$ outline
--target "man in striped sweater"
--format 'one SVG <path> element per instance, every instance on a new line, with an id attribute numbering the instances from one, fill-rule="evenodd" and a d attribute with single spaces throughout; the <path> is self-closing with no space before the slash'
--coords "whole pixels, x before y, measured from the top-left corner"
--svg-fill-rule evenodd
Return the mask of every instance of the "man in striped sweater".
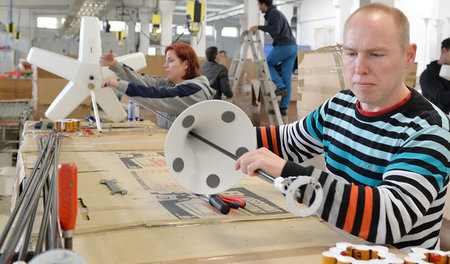
<path id="1" fill-rule="evenodd" d="M 317 214 L 327 222 L 356 236 L 377 244 L 390 244 L 403 250 L 416 246 L 431 249 L 439 248 L 439 236 L 450 170 L 450 143 L 449 120 L 447 116 L 413 89 L 407 87 L 403 82 L 406 69 L 415 62 L 416 44 L 409 44 L 409 22 L 400 10 L 377 3 L 363 6 L 350 16 L 345 25 L 342 58 L 346 83 L 350 89 L 340 92 L 300 121 L 277 127 L 257 128 L 257 139 L 260 149 L 242 155 L 236 162 L 236 168 L 252 176 L 257 175 L 256 169 L 261 169 L 276 177 L 283 177 L 304 175 L 316 177 L 323 187 L 324 197 Z M 297 164 L 323 152 L 326 163 L 326 171 Z M 304 192 L 303 203 L 311 202 L 308 192 Z"/>

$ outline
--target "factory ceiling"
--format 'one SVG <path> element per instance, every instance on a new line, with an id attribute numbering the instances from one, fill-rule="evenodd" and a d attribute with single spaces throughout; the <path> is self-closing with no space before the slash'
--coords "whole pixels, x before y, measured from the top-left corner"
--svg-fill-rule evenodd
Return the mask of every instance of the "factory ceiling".
<path id="1" fill-rule="evenodd" d="M 64 24 L 60 30 L 60 35 L 73 35 L 78 33 L 80 20 L 81 16 L 96 16 L 103 20 L 121 20 L 126 21 L 131 19 L 135 19 L 139 20 L 139 14 L 146 13 L 151 16 L 155 12 L 161 13 L 161 8 L 164 2 L 174 3 L 175 7 L 173 14 L 173 24 L 182 25 L 186 23 L 186 3 L 194 0 L 0 0 L 0 8 L 10 8 L 12 5 L 12 10 L 17 9 L 27 9 L 32 10 L 34 15 L 44 16 L 47 15 L 56 15 L 65 16 L 65 20 Z M 226 24 L 236 24 L 241 22 L 239 18 L 243 15 L 244 0 L 200 0 L 207 3 L 206 13 L 207 21 L 211 22 L 216 21 Z M 302 1 L 286 0 L 275 1 L 276 4 L 297 3 Z"/>

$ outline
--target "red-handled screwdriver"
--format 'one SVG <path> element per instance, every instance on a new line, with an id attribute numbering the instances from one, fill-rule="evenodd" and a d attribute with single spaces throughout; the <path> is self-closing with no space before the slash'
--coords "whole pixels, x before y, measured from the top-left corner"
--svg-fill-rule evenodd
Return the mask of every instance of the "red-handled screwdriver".
<path id="1" fill-rule="evenodd" d="M 75 163 L 64 163 L 58 165 L 58 201 L 59 217 L 61 228 L 63 232 L 64 241 L 64 245 L 65 249 L 72 249 L 72 239 L 75 228 L 77 213 L 77 167 Z"/>

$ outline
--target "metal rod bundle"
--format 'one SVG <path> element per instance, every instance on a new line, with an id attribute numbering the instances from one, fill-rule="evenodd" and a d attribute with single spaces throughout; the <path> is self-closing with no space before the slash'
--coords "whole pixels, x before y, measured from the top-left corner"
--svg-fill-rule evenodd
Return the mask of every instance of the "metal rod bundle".
<path id="1" fill-rule="evenodd" d="M 0 237 L 0 251 L 1 249 L 0 263 L 11 263 L 17 253 L 16 250 L 20 248 L 18 255 L 17 260 L 24 260 L 31 255 L 38 254 L 43 251 L 44 237 L 46 250 L 58 248 L 62 248 L 61 240 L 58 227 L 57 194 L 56 190 L 57 186 L 56 168 L 60 150 L 61 134 L 53 131 L 45 138 L 45 143 L 43 137 L 38 137 L 39 155 L 35 164 L 29 176 L 23 181 L 24 187 L 22 192 L 19 197 Z M 39 202 L 42 196 L 43 214 L 40 223 L 39 232 L 34 253 L 28 250 L 34 224 L 36 222 Z"/>

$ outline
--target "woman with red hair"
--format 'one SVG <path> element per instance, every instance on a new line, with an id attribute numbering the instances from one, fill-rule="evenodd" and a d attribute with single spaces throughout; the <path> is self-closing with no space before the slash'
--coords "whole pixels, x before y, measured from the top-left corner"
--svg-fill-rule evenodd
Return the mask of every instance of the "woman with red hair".
<path id="1" fill-rule="evenodd" d="M 133 97 L 132 100 L 142 105 L 145 105 L 152 109 L 157 111 L 168 119 L 173 121 L 184 110 L 195 103 L 206 100 L 213 99 L 215 91 L 209 86 L 209 82 L 206 77 L 201 75 L 201 70 L 199 61 L 195 52 L 190 45 L 183 43 L 175 43 L 165 48 L 166 62 L 164 65 L 167 77 L 154 77 L 137 72 L 128 66 L 115 60 L 112 50 L 108 53 L 103 54 L 100 58 L 100 65 L 109 67 L 120 79 L 111 76 L 102 81 L 102 87 L 112 87 L 128 96 Z M 171 123 L 158 116 L 158 126 L 165 128 L 169 128 Z"/>

